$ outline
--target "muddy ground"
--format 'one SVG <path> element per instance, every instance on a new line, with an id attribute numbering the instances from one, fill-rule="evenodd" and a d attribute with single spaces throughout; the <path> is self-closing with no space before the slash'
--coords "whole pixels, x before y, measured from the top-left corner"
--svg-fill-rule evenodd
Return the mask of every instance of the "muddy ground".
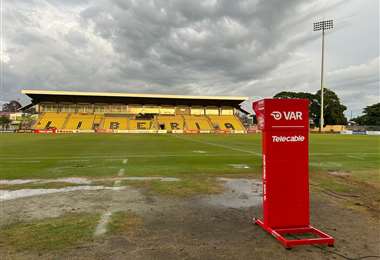
<path id="1" fill-rule="evenodd" d="M 0 226 L 16 222 L 56 217 L 73 212 L 103 213 L 109 211 L 131 211 L 143 219 L 142 225 L 127 234 L 110 235 L 98 238 L 91 242 L 57 252 L 27 252 L 9 253 L 9 249 L 0 244 L 0 259 L 358 259 L 363 256 L 380 256 L 380 235 L 379 218 L 363 206 L 348 207 L 346 201 L 319 192 L 311 194 L 311 221 L 313 225 L 335 237 L 336 243 L 334 248 L 310 246 L 302 246 L 288 250 L 284 249 L 275 239 L 251 222 L 253 216 L 261 216 L 261 188 L 259 181 L 243 180 L 232 182 L 226 181 L 226 192 L 221 195 L 198 196 L 189 198 L 177 198 L 158 196 L 128 186 L 119 190 L 87 190 L 48 194 L 1 201 Z"/>

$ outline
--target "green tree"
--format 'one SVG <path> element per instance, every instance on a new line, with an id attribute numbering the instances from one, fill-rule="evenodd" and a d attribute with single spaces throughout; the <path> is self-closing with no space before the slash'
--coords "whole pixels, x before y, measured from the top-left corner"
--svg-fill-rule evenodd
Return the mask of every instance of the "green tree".
<path id="1" fill-rule="evenodd" d="M 340 103 L 340 100 L 336 93 L 329 89 L 325 88 L 324 91 L 324 121 L 325 125 L 346 125 L 347 123 L 347 118 L 345 117 L 344 112 L 347 108 L 347 107 Z M 320 116 L 320 103 L 321 91 L 319 90 L 316 94 L 316 98 L 318 102 L 317 105 L 318 108 L 316 114 L 317 112 L 317 118 L 321 117 Z M 317 125 L 319 126 L 319 119 Z"/>
<path id="2" fill-rule="evenodd" d="M 22 107 L 20 103 L 17 101 L 13 100 L 8 103 L 3 104 L 2 109 L 2 111 L 7 112 L 16 112 Z"/>
<path id="3" fill-rule="evenodd" d="M 6 116 L 1 116 L 0 119 L 0 125 L 4 131 L 4 129 L 8 129 L 9 125 L 11 122 L 11 120 Z"/>
<path id="4" fill-rule="evenodd" d="M 31 115 L 23 115 L 21 119 L 20 125 L 20 129 L 31 129 L 33 122 L 33 117 L 32 119 Z"/>
<path id="5" fill-rule="evenodd" d="M 353 121 L 357 122 L 360 125 L 373 125 L 380 126 L 380 103 L 377 103 L 370 106 L 367 106 L 363 111 L 363 115 L 353 119 Z"/>
<path id="6" fill-rule="evenodd" d="M 274 97 L 274 98 L 291 99 L 289 98 L 307 99 L 310 101 L 309 112 L 309 118 L 315 123 L 313 124 L 319 125 L 318 121 L 319 121 L 318 117 L 317 117 L 319 114 L 318 110 L 320 106 L 319 105 L 319 99 L 318 101 L 316 95 L 310 93 L 304 92 L 290 92 L 284 91 L 277 93 Z"/>
<path id="7" fill-rule="evenodd" d="M 343 112 L 347 109 L 342 103 L 341 105 L 340 100 L 336 93 L 326 88 L 324 90 L 324 121 L 325 125 L 343 125 L 347 124 L 347 120 Z M 304 92 L 281 92 L 275 95 L 274 98 L 301 98 L 310 100 L 309 115 L 310 119 L 314 122 L 315 126 L 319 126 L 320 118 L 320 90 L 315 94 Z"/>

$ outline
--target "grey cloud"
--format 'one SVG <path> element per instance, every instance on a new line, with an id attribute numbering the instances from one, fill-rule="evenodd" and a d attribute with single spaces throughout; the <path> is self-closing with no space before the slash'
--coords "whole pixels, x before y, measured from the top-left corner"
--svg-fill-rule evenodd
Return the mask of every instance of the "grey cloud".
<path id="1" fill-rule="evenodd" d="M 173 2 L 161 1 L 147 2 L 143 1 L 121 5 L 119 1 L 112 5 L 109 1 L 92 7 L 82 12 L 82 17 L 86 22 L 93 21 L 96 26 L 97 33 L 111 41 L 116 51 L 127 60 L 135 60 L 140 66 L 127 62 L 119 70 L 127 77 L 137 79 L 144 79 L 151 83 L 170 84 L 190 83 L 195 79 L 190 75 L 197 75 L 200 79 L 212 81 L 213 77 L 222 78 L 229 83 L 242 81 L 264 76 L 287 58 L 288 52 L 306 41 L 304 36 L 299 39 L 291 39 L 283 30 L 278 30 L 282 21 L 291 16 L 303 1 L 260 1 L 247 7 L 246 1 L 216 1 L 215 6 L 205 5 L 200 2 L 192 1 Z"/>
<path id="2" fill-rule="evenodd" d="M 43 0 L 23 1 L 18 0 L 6 3 L 4 16 L 6 27 L 4 35 L 5 41 L 5 52 L 10 61 L 3 62 L 5 83 L 1 92 L 2 99 L 18 97 L 20 88 L 39 88 L 77 90 L 85 90 L 206 94 L 214 95 L 223 94 L 269 96 L 286 88 L 302 88 L 306 90 L 314 91 L 318 81 L 317 74 L 310 73 L 311 68 L 317 72 L 316 62 L 310 60 L 299 62 L 299 57 L 295 54 L 304 46 L 315 41 L 319 35 L 311 32 L 311 24 L 302 25 L 305 21 L 324 12 L 329 8 L 339 8 L 344 1 L 339 0 L 327 5 L 319 0 L 308 1 L 296 0 L 281 1 L 273 0 L 232 1 L 228 0 L 202 1 L 168 1 L 164 0 L 148 1 L 104 0 L 91 1 Z M 333 84 L 337 86 L 347 80 L 343 77 L 334 76 Z M 293 64 L 294 69 L 281 69 L 287 64 Z M 373 82 L 367 82 L 363 79 L 359 84 L 374 84 L 376 77 Z M 354 84 L 344 83 L 352 88 Z"/>
<path id="3" fill-rule="evenodd" d="M 380 56 L 369 61 L 365 64 L 361 64 L 340 69 L 328 73 L 329 80 L 329 84 L 327 87 L 332 87 L 335 91 L 341 95 L 342 100 L 346 103 L 350 104 L 349 110 L 354 112 L 356 115 L 360 114 L 364 102 L 365 106 L 380 102 L 380 64 Z M 364 85 L 366 89 L 362 89 Z"/>

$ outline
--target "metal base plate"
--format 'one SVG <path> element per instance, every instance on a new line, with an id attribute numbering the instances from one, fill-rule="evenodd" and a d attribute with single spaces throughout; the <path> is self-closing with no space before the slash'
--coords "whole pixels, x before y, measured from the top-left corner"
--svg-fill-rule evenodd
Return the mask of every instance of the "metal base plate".
<path id="1" fill-rule="evenodd" d="M 289 249 L 295 246 L 301 245 L 324 244 L 329 246 L 333 246 L 335 241 L 333 237 L 311 226 L 304 227 L 290 228 L 274 229 L 264 224 L 264 222 L 258 219 L 254 218 L 253 223 L 260 226 L 278 240 L 285 248 Z M 312 238 L 292 239 L 288 239 L 283 236 L 287 234 L 312 234 L 317 236 L 317 238 Z"/>

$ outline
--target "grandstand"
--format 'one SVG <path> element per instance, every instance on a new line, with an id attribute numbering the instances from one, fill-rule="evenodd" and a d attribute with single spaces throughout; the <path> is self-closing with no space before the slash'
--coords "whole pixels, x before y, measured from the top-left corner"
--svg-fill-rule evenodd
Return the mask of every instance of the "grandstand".
<path id="1" fill-rule="evenodd" d="M 39 116 L 32 129 L 40 131 L 51 129 L 55 129 L 59 132 L 96 132 L 133 133 L 212 133 L 216 132 L 229 133 L 245 133 L 246 129 L 240 120 L 238 114 L 248 114 L 239 105 L 248 98 L 244 97 L 196 96 L 149 94 L 114 93 L 58 91 L 37 90 L 22 90 L 22 93 L 30 97 L 32 102 L 25 109 L 35 106 Z"/>

